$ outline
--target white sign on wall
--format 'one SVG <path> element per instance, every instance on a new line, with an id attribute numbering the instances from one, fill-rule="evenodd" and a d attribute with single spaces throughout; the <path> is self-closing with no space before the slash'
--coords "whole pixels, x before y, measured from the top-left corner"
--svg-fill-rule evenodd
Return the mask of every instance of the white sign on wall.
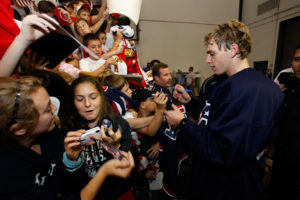
<path id="1" fill-rule="evenodd" d="M 107 6 L 109 10 L 109 13 L 119 13 L 124 15 L 128 17 L 137 25 L 137 24 L 139 20 L 140 13 L 142 2 L 142 0 L 108 0 L 107 2 Z"/>

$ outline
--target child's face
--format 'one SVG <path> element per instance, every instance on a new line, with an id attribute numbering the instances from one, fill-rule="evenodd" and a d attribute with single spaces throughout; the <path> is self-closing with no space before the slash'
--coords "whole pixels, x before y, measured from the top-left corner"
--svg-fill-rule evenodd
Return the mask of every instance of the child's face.
<path id="1" fill-rule="evenodd" d="M 84 19 L 88 21 L 91 19 L 89 19 L 90 17 L 90 13 L 87 11 L 81 11 L 79 15 L 79 17 Z"/>
<path id="2" fill-rule="evenodd" d="M 105 45 L 106 41 L 106 34 L 104 33 L 100 33 L 99 36 L 99 38 L 102 44 Z"/>
<path id="3" fill-rule="evenodd" d="M 77 30 L 80 35 L 80 36 L 84 37 L 83 36 L 89 33 L 91 33 L 91 29 L 89 25 L 84 21 L 82 20 L 78 22 L 76 26 Z"/>
<path id="4" fill-rule="evenodd" d="M 131 98 L 132 96 L 132 90 L 130 88 L 128 83 L 127 84 L 126 83 L 122 89 L 121 88 L 121 92 L 122 92 L 127 95 L 127 96 Z"/>
<path id="5" fill-rule="evenodd" d="M 102 45 L 100 41 L 101 40 L 89 40 L 88 42 L 88 46 L 87 46 L 89 50 L 90 50 L 99 57 L 101 57 L 102 49 Z M 96 60 L 98 59 L 92 57 L 91 55 L 90 57 L 91 59 Z"/>

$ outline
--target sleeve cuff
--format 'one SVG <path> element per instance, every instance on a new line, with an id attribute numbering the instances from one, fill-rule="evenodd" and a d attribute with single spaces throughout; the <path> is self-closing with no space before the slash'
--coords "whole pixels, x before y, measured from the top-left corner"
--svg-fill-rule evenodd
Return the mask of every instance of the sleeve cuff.
<path id="1" fill-rule="evenodd" d="M 63 162 L 65 166 L 67 171 L 72 172 L 76 171 L 78 169 L 82 166 L 84 162 L 84 158 L 82 152 L 76 161 L 72 161 L 67 157 L 66 152 L 64 152 L 63 157 Z"/>

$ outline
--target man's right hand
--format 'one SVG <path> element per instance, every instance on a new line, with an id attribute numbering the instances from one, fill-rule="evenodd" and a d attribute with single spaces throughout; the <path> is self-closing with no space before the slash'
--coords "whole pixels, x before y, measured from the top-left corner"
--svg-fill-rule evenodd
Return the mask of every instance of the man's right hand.
<path id="1" fill-rule="evenodd" d="M 190 95 L 184 90 L 184 87 L 178 84 L 177 84 L 174 89 L 173 93 L 173 97 L 179 101 L 180 102 L 184 104 L 188 103 L 191 99 Z"/>

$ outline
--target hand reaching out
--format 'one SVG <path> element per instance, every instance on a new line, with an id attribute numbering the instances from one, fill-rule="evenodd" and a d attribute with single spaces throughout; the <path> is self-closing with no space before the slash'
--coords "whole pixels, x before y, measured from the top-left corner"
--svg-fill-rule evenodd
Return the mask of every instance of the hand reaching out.
<path id="1" fill-rule="evenodd" d="M 119 46 L 117 49 L 116 53 L 119 54 L 117 53 L 122 53 L 124 49 L 124 47 L 123 46 Z"/>
<path id="2" fill-rule="evenodd" d="M 116 33 L 116 40 L 119 41 L 122 39 L 122 35 L 123 36 L 121 31 L 119 29 Z"/>
<path id="3" fill-rule="evenodd" d="M 160 143 L 158 142 L 154 144 L 147 150 L 148 156 L 149 158 L 153 159 L 158 157 L 159 153 Z"/>
<path id="4" fill-rule="evenodd" d="M 110 64 L 114 64 L 113 65 L 116 63 L 116 59 L 112 57 L 111 57 L 107 59 L 106 62 L 108 65 Z M 108 67 L 109 67 L 109 66 L 108 66 Z"/>
<path id="5" fill-rule="evenodd" d="M 34 15 L 29 15 L 24 18 L 22 24 L 20 33 L 16 37 L 4 54 L 0 62 L 0 76 L 8 76 L 12 74 L 15 68 L 18 64 L 27 47 L 33 42 L 49 32 L 56 30 L 56 26 L 58 26 L 58 22 L 46 15 L 45 14 L 41 15 L 37 15 L 33 14 Z"/>
<path id="6" fill-rule="evenodd" d="M 166 104 L 168 100 L 168 97 L 163 93 L 156 92 L 155 96 L 154 97 L 154 101 L 156 104 L 156 108 L 161 110 L 165 110 L 166 108 Z"/>
<path id="7" fill-rule="evenodd" d="M 111 15 L 109 15 L 109 17 L 107 19 L 107 24 L 111 25 L 113 21 L 113 19 Z"/>
<path id="8" fill-rule="evenodd" d="M 103 14 L 103 16 L 105 20 L 109 18 L 110 14 L 109 16 L 109 11 L 110 10 L 106 9 Z"/>
<path id="9" fill-rule="evenodd" d="M 56 30 L 55 26 L 60 24 L 53 19 L 45 14 L 39 15 L 38 15 L 32 14 L 34 15 L 29 15 L 24 18 L 22 22 L 21 32 L 20 33 L 17 37 L 18 37 L 29 44 L 38 39 L 44 35 L 51 32 L 52 31 Z"/>
<path id="10" fill-rule="evenodd" d="M 36 70 L 43 70 L 49 63 L 49 61 L 45 61 L 45 57 L 43 57 L 38 60 L 37 59 L 37 53 L 31 53 L 31 52 L 26 55 L 23 56 L 21 60 L 20 67 L 21 65 L 21 71 L 24 73 L 30 73 Z"/>
<path id="11" fill-rule="evenodd" d="M 119 128 L 115 133 L 110 126 L 110 128 L 108 128 L 108 134 L 109 136 L 106 135 L 105 130 L 105 125 L 102 125 L 100 128 L 100 133 L 101 137 L 98 137 L 94 135 L 91 135 L 91 138 L 95 140 L 98 140 L 102 142 L 108 143 L 112 145 L 117 148 L 121 147 L 120 146 L 120 142 L 122 135 L 122 134 Z"/>
<path id="12" fill-rule="evenodd" d="M 129 177 L 130 173 L 134 167 L 135 167 L 133 158 L 131 153 L 130 152 L 126 153 L 127 152 L 121 152 L 122 156 L 123 159 L 121 160 L 113 159 L 106 162 L 104 164 L 101 168 L 103 168 L 104 172 L 106 175 L 111 176 L 115 176 L 123 178 L 125 178 Z"/>

